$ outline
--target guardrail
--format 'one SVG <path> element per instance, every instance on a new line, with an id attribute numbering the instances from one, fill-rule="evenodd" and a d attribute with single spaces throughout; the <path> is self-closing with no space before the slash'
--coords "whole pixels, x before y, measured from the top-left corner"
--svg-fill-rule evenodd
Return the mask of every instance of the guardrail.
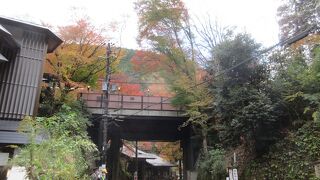
<path id="1" fill-rule="evenodd" d="M 146 110 L 167 111 L 181 111 L 177 108 L 171 105 L 171 98 L 169 97 L 153 96 L 135 96 L 116 94 L 110 94 L 109 97 L 109 104 L 108 108 L 112 110 L 113 109 L 117 109 L 140 110 Z M 82 99 L 87 107 L 88 108 L 105 108 L 106 102 L 105 95 L 101 93 L 79 93 L 78 98 Z"/>

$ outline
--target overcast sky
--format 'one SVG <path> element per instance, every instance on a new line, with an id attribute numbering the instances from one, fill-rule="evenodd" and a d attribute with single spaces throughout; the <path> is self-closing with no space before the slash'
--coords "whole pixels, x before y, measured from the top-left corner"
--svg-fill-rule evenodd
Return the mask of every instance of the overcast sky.
<path id="1" fill-rule="evenodd" d="M 43 22 L 55 26 L 71 24 L 74 14 L 84 14 L 88 15 L 94 24 L 98 26 L 106 26 L 111 22 L 115 21 L 125 24 L 121 34 L 121 43 L 119 33 L 115 34 L 115 43 L 128 48 L 139 48 L 136 42 L 137 30 L 137 17 L 133 7 L 134 0 L 56 0 L 52 1 L 36 0 L 9 0 L 1 2 L 0 15 L 39 23 Z M 200 18 L 210 15 L 212 19 L 217 19 L 223 25 L 237 26 L 240 31 L 244 31 L 250 33 L 259 42 L 266 46 L 270 46 L 278 41 L 278 27 L 276 17 L 276 10 L 279 4 L 278 0 L 190 0 L 184 0 L 189 11 L 192 16 Z"/>

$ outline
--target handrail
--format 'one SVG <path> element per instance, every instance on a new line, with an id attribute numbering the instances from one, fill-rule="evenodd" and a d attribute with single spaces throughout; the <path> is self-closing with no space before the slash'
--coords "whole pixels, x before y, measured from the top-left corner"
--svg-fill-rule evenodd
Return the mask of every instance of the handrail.
<path id="1" fill-rule="evenodd" d="M 119 109 L 140 110 L 146 110 L 167 111 L 179 111 L 177 107 L 172 106 L 170 102 L 170 97 L 154 96 L 137 96 L 118 94 L 110 94 L 108 100 L 109 98 L 109 109 Z M 102 93 L 81 93 L 77 96 L 84 101 L 88 109 L 89 108 L 103 108 L 105 107 L 104 96 Z"/>

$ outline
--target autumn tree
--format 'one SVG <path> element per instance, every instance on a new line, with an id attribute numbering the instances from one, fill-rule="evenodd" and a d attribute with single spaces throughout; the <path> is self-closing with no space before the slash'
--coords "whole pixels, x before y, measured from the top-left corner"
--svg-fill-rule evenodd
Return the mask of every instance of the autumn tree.
<path id="1" fill-rule="evenodd" d="M 46 66 L 46 72 L 54 74 L 58 77 L 59 82 L 63 84 L 59 85 L 61 92 L 61 99 L 65 99 L 65 96 L 70 92 L 80 87 L 86 87 L 87 85 L 94 86 L 97 84 L 98 77 L 103 75 L 105 68 L 105 62 L 106 43 L 109 39 L 106 35 L 108 29 L 102 28 L 97 28 L 96 26 L 92 25 L 89 19 L 84 18 L 76 20 L 74 24 L 58 27 L 58 35 L 64 40 L 63 44 L 58 47 L 54 52 L 47 57 Z M 112 63 L 113 68 L 117 63 Z"/>
<path id="2" fill-rule="evenodd" d="M 206 107 L 208 107 L 212 100 L 205 85 L 196 85 L 204 79 L 197 76 L 200 68 L 197 63 L 195 53 L 195 40 L 188 12 L 183 2 L 179 0 L 153 0 L 149 1 L 145 0 L 139 0 L 135 5 L 139 20 L 139 41 L 141 44 L 146 43 L 155 51 L 166 56 L 166 57 L 162 62 L 162 67 L 161 71 L 163 76 L 172 89 L 176 94 L 172 103 L 177 106 L 187 106 L 187 112 L 190 118 L 184 125 L 194 124 L 204 130 L 202 134 L 204 145 L 204 151 L 207 152 L 206 128 L 209 117 L 205 112 Z"/>
<path id="3" fill-rule="evenodd" d="M 146 42 L 151 45 L 152 49 L 161 53 L 167 56 L 171 63 L 167 66 L 174 65 L 177 70 L 184 75 L 188 76 L 192 79 L 194 76 L 191 71 L 192 71 L 192 63 L 190 62 L 194 61 L 193 51 L 194 53 L 193 43 L 193 39 L 192 35 L 190 31 L 189 16 L 187 11 L 183 3 L 179 0 L 159 1 L 154 0 L 152 1 L 141 0 L 136 3 L 136 9 L 138 14 L 139 20 L 139 35 L 138 39 L 140 43 Z M 189 65 L 189 68 L 184 68 Z"/>
<path id="4" fill-rule="evenodd" d="M 60 37 L 65 41 L 54 53 L 49 55 L 47 59 L 48 64 L 54 73 L 60 76 L 61 80 L 68 83 L 75 82 L 82 82 L 90 84 L 93 84 L 96 77 L 93 77 L 92 74 L 96 75 L 97 68 L 100 65 L 96 61 L 98 57 L 103 55 L 102 46 L 105 44 L 106 40 L 102 35 L 102 29 L 99 33 L 86 19 L 81 19 L 76 22 L 76 24 L 67 26 L 59 27 L 59 33 Z M 70 84 L 68 88 L 74 86 Z"/>
<path id="5" fill-rule="evenodd" d="M 200 134 L 203 140 L 203 149 L 206 154 L 208 150 L 207 145 L 207 134 L 211 129 L 213 117 L 207 113 L 213 102 L 213 97 L 209 91 L 207 85 L 203 81 L 207 78 L 207 74 L 204 70 L 209 61 L 213 61 L 213 48 L 219 43 L 232 35 L 232 31 L 227 27 L 221 27 L 217 23 L 213 23 L 210 18 L 206 18 L 205 21 L 199 21 L 200 26 L 196 26 L 190 22 L 195 22 L 190 17 L 187 9 L 181 0 L 138 0 L 135 5 L 139 20 L 139 35 L 138 40 L 142 45 L 147 44 L 152 50 L 165 56 L 161 61 L 160 66 L 160 72 L 166 81 L 170 86 L 172 92 L 176 94 L 172 102 L 175 106 L 182 106 L 186 107 L 186 111 L 190 118 L 183 126 L 191 124 L 200 129 Z"/>

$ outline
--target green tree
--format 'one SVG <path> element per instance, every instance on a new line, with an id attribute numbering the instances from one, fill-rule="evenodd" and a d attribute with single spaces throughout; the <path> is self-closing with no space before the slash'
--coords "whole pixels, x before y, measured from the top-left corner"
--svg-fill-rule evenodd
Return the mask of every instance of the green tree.
<path id="1" fill-rule="evenodd" d="M 319 77 L 320 69 L 320 52 L 319 48 L 314 48 L 312 53 L 308 55 L 287 49 L 276 56 L 272 58 L 272 62 L 278 65 L 275 69 L 272 81 L 272 91 L 277 93 L 278 101 L 281 105 L 277 108 L 282 108 L 282 115 L 281 113 L 282 125 L 281 130 L 285 136 L 284 138 L 279 140 L 276 144 L 271 147 L 269 152 L 254 161 L 249 167 L 245 178 L 250 179 L 254 178 L 263 179 L 273 178 L 278 179 L 315 179 L 314 168 L 314 162 L 319 159 L 319 154 L 317 149 L 319 149 L 319 107 L 320 103 L 319 92 L 319 85 L 320 81 Z"/>
<path id="2" fill-rule="evenodd" d="M 319 99 L 318 95 L 319 89 L 319 76 L 318 74 L 320 70 L 319 67 L 319 48 L 316 48 L 311 55 L 307 57 L 302 54 L 294 52 L 290 56 L 282 57 L 281 65 L 276 72 L 273 84 L 274 89 L 278 92 L 282 99 L 284 105 L 286 106 L 288 113 L 287 120 L 288 118 L 288 123 L 294 127 L 299 127 L 307 121 L 313 119 L 317 119 L 318 110 L 319 106 Z"/>
<path id="3" fill-rule="evenodd" d="M 218 65 L 212 68 L 212 73 L 217 76 L 212 83 L 212 89 L 215 99 L 215 114 L 219 128 L 219 136 L 222 143 L 227 147 L 254 142 L 256 151 L 265 149 L 275 136 L 277 130 L 275 122 L 277 118 L 274 112 L 274 105 L 268 95 L 267 89 L 268 77 L 268 72 L 265 64 L 260 61 L 257 57 L 260 51 L 260 46 L 248 35 L 244 34 L 240 34 L 231 39 L 227 40 L 217 45 L 214 52 L 215 58 L 211 65 Z M 223 75 L 219 73 L 224 72 Z"/>
<path id="4" fill-rule="evenodd" d="M 205 156 L 205 158 L 201 159 L 201 163 L 199 165 L 199 170 L 197 179 L 200 180 L 209 180 L 207 179 L 216 180 L 220 180 L 225 178 L 226 176 L 226 172 L 225 168 L 226 168 L 225 154 L 224 150 L 220 149 L 213 149 L 208 152 L 208 156 Z"/>

